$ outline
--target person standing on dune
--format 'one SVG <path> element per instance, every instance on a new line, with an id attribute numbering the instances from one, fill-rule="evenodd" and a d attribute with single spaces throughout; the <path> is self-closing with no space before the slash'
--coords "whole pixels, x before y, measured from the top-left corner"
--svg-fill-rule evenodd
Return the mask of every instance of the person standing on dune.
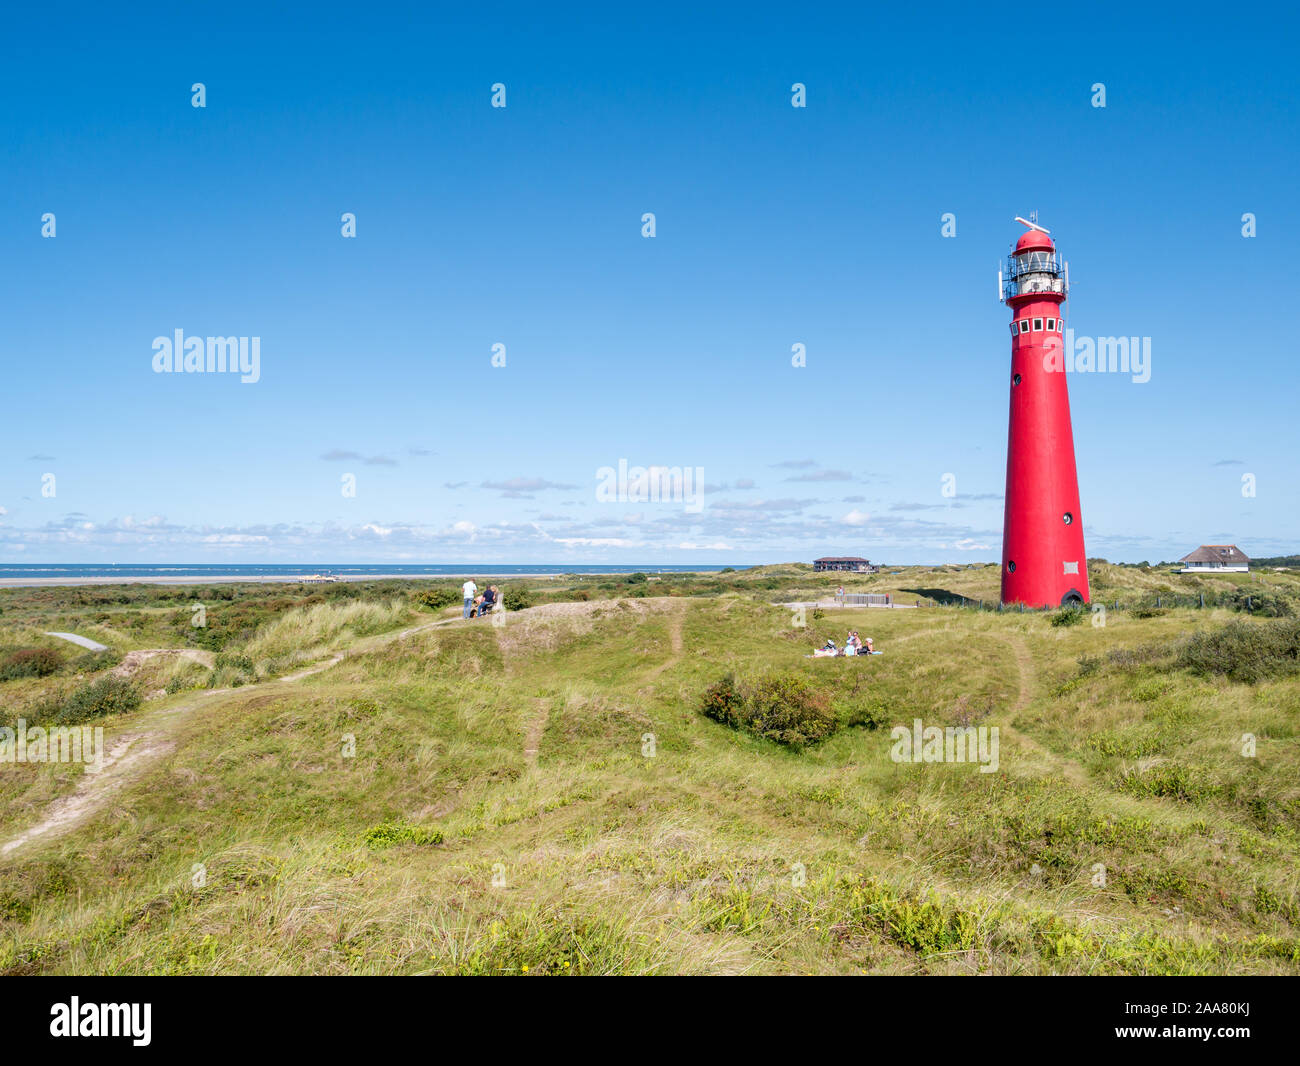
<path id="1" fill-rule="evenodd" d="M 477 591 L 477 587 L 472 578 L 466 580 L 463 586 L 464 610 L 464 618 L 469 619 L 474 606 L 474 602 Z"/>

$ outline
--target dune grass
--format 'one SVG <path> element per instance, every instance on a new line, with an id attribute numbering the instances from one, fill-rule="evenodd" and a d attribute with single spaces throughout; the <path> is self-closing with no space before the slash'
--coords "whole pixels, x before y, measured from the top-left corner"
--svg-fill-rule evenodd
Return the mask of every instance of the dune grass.
<path id="1" fill-rule="evenodd" d="M 1247 683 L 1178 666 L 1176 648 L 1189 631 L 1250 619 L 1225 610 L 1175 609 L 1149 618 L 1113 613 L 1104 625 L 1051 626 L 1049 616 L 952 610 L 826 611 L 799 629 L 791 612 L 745 595 L 592 600 L 515 613 L 502 624 L 458 621 L 398 638 L 407 608 L 392 601 L 286 611 L 249 638 L 241 652 L 262 662 L 326 650 L 351 651 L 338 665 L 293 683 L 265 681 L 220 694 L 180 691 L 104 723 L 109 733 L 156 732 L 168 747 L 136 769 L 107 804 L 74 828 L 0 857 L 0 973 L 1300 973 L 1300 710 L 1300 677 L 1284 676 Z M 794 750 L 718 724 L 699 712 L 702 692 L 727 672 L 748 679 L 783 670 L 829 692 L 833 705 L 870 700 L 885 726 L 844 725 L 821 743 Z M 891 761 L 889 724 L 998 725 L 1001 768 Z M 78 767 L 0 768 L 0 845 L 80 785 Z M 851 626 L 874 637 L 882 657 L 813 661 L 803 655 Z M 953 586 L 963 572 L 926 575 L 920 587 Z"/>

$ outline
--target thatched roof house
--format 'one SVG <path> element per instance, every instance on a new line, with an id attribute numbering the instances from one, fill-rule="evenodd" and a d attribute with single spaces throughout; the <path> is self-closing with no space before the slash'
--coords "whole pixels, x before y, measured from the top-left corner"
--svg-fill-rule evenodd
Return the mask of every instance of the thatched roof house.
<path id="1" fill-rule="evenodd" d="M 1203 545 L 1181 559 L 1183 573 L 1220 572 L 1248 572 L 1250 559 L 1234 545 Z"/>

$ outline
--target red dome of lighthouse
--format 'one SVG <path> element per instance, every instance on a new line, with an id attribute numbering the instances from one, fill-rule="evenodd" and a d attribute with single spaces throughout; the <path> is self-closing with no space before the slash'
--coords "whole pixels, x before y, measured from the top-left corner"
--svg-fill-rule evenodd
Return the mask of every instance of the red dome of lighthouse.
<path id="1" fill-rule="evenodd" d="M 1054 246 L 1049 234 L 1035 230 L 1027 230 L 1018 240 L 1015 246 L 1015 254 L 1034 251 L 1054 251 Z"/>

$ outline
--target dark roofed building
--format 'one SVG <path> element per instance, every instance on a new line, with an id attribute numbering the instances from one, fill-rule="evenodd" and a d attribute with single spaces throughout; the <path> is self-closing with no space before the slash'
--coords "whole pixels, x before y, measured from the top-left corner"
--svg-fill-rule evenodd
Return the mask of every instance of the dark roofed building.
<path id="1" fill-rule="evenodd" d="M 875 572 L 868 560 L 860 557 L 824 557 L 814 560 L 814 572 L 843 571 L 867 573 Z"/>
<path id="2" fill-rule="evenodd" d="M 1203 545 L 1181 559 L 1183 573 L 1220 572 L 1248 572 L 1250 561 L 1235 545 Z"/>

